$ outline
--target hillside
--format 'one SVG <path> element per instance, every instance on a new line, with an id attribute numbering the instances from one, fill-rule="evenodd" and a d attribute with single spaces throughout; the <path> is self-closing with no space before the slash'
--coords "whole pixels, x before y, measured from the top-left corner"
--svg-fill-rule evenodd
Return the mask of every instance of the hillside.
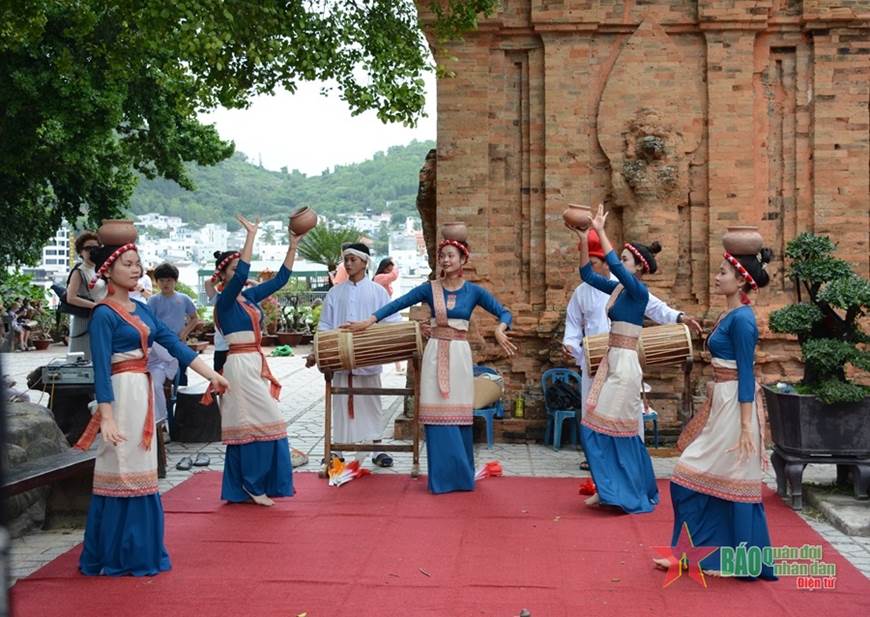
<path id="1" fill-rule="evenodd" d="M 334 171 L 316 176 L 307 176 L 297 171 L 270 171 L 251 163 L 244 154 L 238 152 L 229 159 L 213 167 L 191 167 L 191 175 L 197 187 L 195 191 L 185 191 L 173 182 L 141 179 L 130 202 L 131 215 L 152 212 L 181 217 L 192 224 L 199 225 L 211 222 L 225 222 L 233 229 L 238 228 L 233 215 L 238 212 L 248 215 L 259 215 L 266 219 L 284 218 L 294 208 L 307 205 L 328 216 L 362 211 L 368 207 L 378 214 L 385 209 L 388 201 L 391 213 L 416 214 L 415 202 L 418 185 L 418 174 L 427 153 L 434 145 L 433 141 L 413 142 L 405 146 L 395 146 L 361 163 L 335 167 Z"/>

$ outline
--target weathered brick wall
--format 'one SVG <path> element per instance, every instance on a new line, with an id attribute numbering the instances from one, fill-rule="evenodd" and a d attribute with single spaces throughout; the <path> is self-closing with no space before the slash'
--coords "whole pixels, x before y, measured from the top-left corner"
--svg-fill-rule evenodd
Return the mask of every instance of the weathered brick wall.
<path id="1" fill-rule="evenodd" d="M 525 390 L 532 399 L 531 418 L 543 417 L 535 403 L 541 371 L 563 362 L 559 349 L 566 300 L 579 281 L 574 237 L 562 226 L 561 213 L 567 202 L 604 203 L 613 211 L 610 232 L 619 239 L 658 240 L 664 245 L 662 273 L 649 280 L 651 289 L 678 308 L 712 321 L 724 306 L 712 283 L 721 258 L 720 236 L 731 223 L 757 224 L 776 255 L 770 286 L 759 295 L 756 306 L 763 337 L 757 364 L 764 380 L 795 379 L 800 375 L 795 343 L 767 331 L 768 312 L 793 301 L 792 285 L 781 275 L 784 244 L 804 229 L 832 235 L 840 244 L 839 252 L 864 276 L 870 275 L 870 95 L 870 0 L 666 0 L 659 2 L 604 0 L 504 0 L 501 11 L 459 42 L 434 48 L 437 62 L 456 77 L 438 79 L 437 221 L 462 220 L 469 224 L 472 255 L 468 277 L 489 287 L 514 311 L 519 357 L 503 359 L 490 333 L 496 322 L 488 316 L 478 316 L 473 340 L 479 360 L 492 361 L 506 373 L 512 393 Z M 649 371 L 655 392 L 671 398 L 660 401 L 665 423 L 675 424 L 682 382 L 678 371 Z M 656 138 L 666 154 L 658 160 L 645 160 L 637 146 L 645 138 Z M 706 370 L 700 355 L 693 376 L 699 380 Z M 510 430 L 522 434 L 523 425 L 512 422 Z"/>

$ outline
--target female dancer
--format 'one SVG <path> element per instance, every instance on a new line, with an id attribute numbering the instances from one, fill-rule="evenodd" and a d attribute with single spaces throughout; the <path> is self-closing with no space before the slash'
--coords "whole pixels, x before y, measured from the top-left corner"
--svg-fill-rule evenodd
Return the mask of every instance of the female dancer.
<path id="1" fill-rule="evenodd" d="M 75 251 L 81 258 L 81 263 L 76 265 L 68 277 L 67 288 L 67 303 L 87 309 L 93 309 L 98 302 L 106 296 L 106 285 L 104 280 L 98 279 L 93 288 L 89 288 L 89 283 L 95 276 L 95 265 L 91 257 L 91 251 L 98 249 L 100 245 L 97 234 L 92 231 L 84 231 L 75 239 Z M 69 352 L 84 352 L 86 360 L 90 360 L 91 355 L 88 328 L 90 318 L 72 315 L 70 321 Z"/>
<path id="2" fill-rule="evenodd" d="M 495 338 L 509 357 L 517 350 L 506 333 L 511 323 L 511 314 L 485 289 L 462 278 L 462 270 L 470 255 L 467 242 L 444 240 L 438 245 L 438 259 L 442 269 L 440 279 L 424 283 L 380 309 L 367 320 L 348 324 L 346 328 L 356 333 L 403 309 L 421 302 L 428 304 L 433 313 L 431 337 L 425 348 L 421 371 L 420 420 L 425 426 L 429 490 L 434 494 L 474 490 L 474 469 L 472 436 L 473 368 L 471 349 L 466 339 L 470 317 L 475 307 L 480 306 L 499 318 L 500 322 L 495 331 Z"/>
<path id="3" fill-rule="evenodd" d="M 586 409 L 581 425 L 583 446 L 597 490 L 585 503 L 617 506 L 629 513 L 651 512 L 660 500 L 651 461 L 638 432 L 638 419 L 642 413 L 642 373 L 637 352 L 637 346 L 650 293 L 641 281 L 643 274 L 656 272 L 657 266 L 653 255 L 662 250 L 656 241 L 650 247 L 637 243 L 625 243 L 619 260 L 604 230 L 607 214 L 601 204 L 591 224 L 599 237 L 606 261 L 619 283 L 596 274 L 589 259 L 587 232 L 576 231 L 580 237 L 581 266 L 580 273 L 583 281 L 611 296 L 607 308 L 611 329 L 608 350 L 597 371 L 586 402 Z"/>
<path id="4" fill-rule="evenodd" d="M 674 512 L 673 545 L 677 544 L 684 523 L 687 527 L 694 545 L 711 546 L 771 546 L 762 497 L 762 474 L 764 454 L 763 431 L 766 423 L 753 370 L 758 333 L 755 316 L 749 302 L 748 292 L 766 286 L 770 280 L 764 266 L 773 258 L 770 249 L 763 249 L 759 255 L 732 255 L 726 252 L 715 279 L 716 290 L 726 298 L 727 310 L 720 318 L 707 341 L 712 360 L 714 379 L 708 385 L 707 400 L 699 415 L 697 426 L 702 427 L 695 438 L 690 424 L 678 445 L 685 448 L 672 474 L 670 489 Z M 701 566 L 706 573 L 716 575 L 720 570 L 720 556 L 718 551 L 702 561 Z M 772 565 L 762 565 L 760 578 L 775 580 Z M 655 559 L 656 566 L 667 569 L 668 559 Z"/>
<path id="5" fill-rule="evenodd" d="M 160 343 L 184 365 L 188 365 L 218 388 L 225 388 L 228 382 L 209 367 L 143 304 L 129 299 L 129 292 L 137 287 L 142 271 L 138 251 L 133 243 L 122 246 L 106 246 L 91 251 L 97 277 L 108 280 L 108 295 L 93 310 L 89 328 L 98 409 L 76 446 L 86 450 L 100 431 L 103 436 L 95 463 L 93 487 L 79 567 L 85 575 L 153 575 L 172 568 L 163 541 L 163 511 L 158 491 L 157 454 L 154 439 L 155 425 L 151 379 L 146 367 L 149 348 L 154 342 Z"/>
<path id="6" fill-rule="evenodd" d="M 262 312 L 257 303 L 279 290 L 288 282 L 299 242 L 303 236 L 296 236 L 289 230 L 290 242 L 284 262 L 275 277 L 257 285 L 244 289 L 248 276 L 254 241 L 260 221 L 251 222 L 239 215 L 238 219 L 247 233 L 245 244 L 241 252 L 216 253 L 216 270 L 213 278 L 223 280 L 224 288 L 217 297 L 214 313 L 215 325 L 223 334 L 229 348 L 223 374 L 234 388 L 221 401 L 222 437 L 226 449 L 221 498 L 230 502 L 252 502 L 265 506 L 274 505 L 272 498 L 294 495 L 290 454 L 285 421 L 281 416 L 277 403 L 281 386 L 271 373 L 260 345 Z"/>

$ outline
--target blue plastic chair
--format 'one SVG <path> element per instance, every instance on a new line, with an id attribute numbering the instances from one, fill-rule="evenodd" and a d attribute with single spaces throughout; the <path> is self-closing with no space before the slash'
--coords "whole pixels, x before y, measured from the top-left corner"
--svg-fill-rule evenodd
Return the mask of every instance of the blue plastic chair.
<path id="1" fill-rule="evenodd" d="M 658 419 L 658 413 L 654 410 L 649 408 L 647 401 L 646 396 L 651 390 L 651 387 L 645 382 L 643 382 L 644 403 L 647 410 L 647 412 L 642 414 L 644 424 L 652 421 L 654 437 L 654 447 L 659 448 Z"/>
<path id="2" fill-rule="evenodd" d="M 561 444 L 563 422 L 567 419 L 571 418 L 570 428 L 571 444 L 577 445 L 578 435 L 577 410 L 568 410 L 550 409 L 546 402 L 548 387 L 559 382 L 574 383 L 579 394 L 581 390 L 581 376 L 573 370 L 562 368 L 556 368 L 545 371 L 541 378 L 541 384 L 544 396 L 545 408 L 547 412 L 547 425 L 545 435 L 545 444 L 550 443 L 551 437 L 554 450 L 559 451 Z"/>
<path id="3" fill-rule="evenodd" d="M 658 415 L 656 411 L 650 409 L 649 413 L 643 413 L 643 419 L 644 423 L 651 422 L 653 426 L 654 440 L 654 447 L 657 448 L 659 447 L 658 419 Z"/>
<path id="4" fill-rule="evenodd" d="M 503 418 L 504 414 L 504 408 L 500 398 L 492 405 L 488 407 L 473 410 L 473 416 L 484 418 L 486 425 L 487 448 L 492 449 L 494 440 L 493 431 L 493 421 L 495 417 Z M 473 372 L 474 378 L 483 374 L 488 374 L 499 375 L 498 371 L 487 366 L 474 365 Z"/>

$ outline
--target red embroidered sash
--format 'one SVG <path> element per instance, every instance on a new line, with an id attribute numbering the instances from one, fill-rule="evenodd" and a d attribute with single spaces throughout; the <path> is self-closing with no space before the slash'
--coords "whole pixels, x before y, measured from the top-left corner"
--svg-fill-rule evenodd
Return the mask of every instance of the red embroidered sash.
<path id="1" fill-rule="evenodd" d="M 467 340 L 467 333 L 449 326 L 446 303 L 444 299 L 443 288 L 441 282 L 433 279 L 430 283 L 432 289 L 436 326 L 431 332 L 431 338 L 437 339 L 437 373 L 439 392 L 443 398 L 447 398 L 450 392 L 449 367 L 449 357 L 450 341 L 455 340 Z"/>
<path id="2" fill-rule="evenodd" d="M 141 445 L 145 450 L 150 450 L 151 443 L 154 435 L 154 409 L 152 377 L 147 369 L 148 345 L 149 328 L 142 320 L 125 309 L 121 304 L 107 298 L 98 303 L 107 305 L 122 319 L 138 332 L 140 336 L 140 344 L 143 354 L 142 358 L 126 360 L 112 363 L 111 369 L 112 375 L 128 372 L 143 373 L 147 376 L 148 386 L 147 412 L 143 429 Z M 74 447 L 85 451 L 90 448 L 100 429 L 102 415 L 98 410 L 92 416 L 82 435 Z"/>
<path id="3" fill-rule="evenodd" d="M 258 310 L 249 304 L 239 295 L 237 299 L 243 309 L 251 320 L 253 333 L 255 339 L 253 343 L 229 344 L 228 355 L 257 352 L 261 358 L 261 377 L 270 382 L 270 395 L 277 401 L 280 395 L 281 385 L 271 372 L 266 358 L 261 346 L 260 315 Z M 213 401 L 213 394 L 215 390 L 210 383 L 200 402 L 205 405 L 210 405 Z M 216 327 L 220 328 L 216 310 L 214 317 Z"/>

